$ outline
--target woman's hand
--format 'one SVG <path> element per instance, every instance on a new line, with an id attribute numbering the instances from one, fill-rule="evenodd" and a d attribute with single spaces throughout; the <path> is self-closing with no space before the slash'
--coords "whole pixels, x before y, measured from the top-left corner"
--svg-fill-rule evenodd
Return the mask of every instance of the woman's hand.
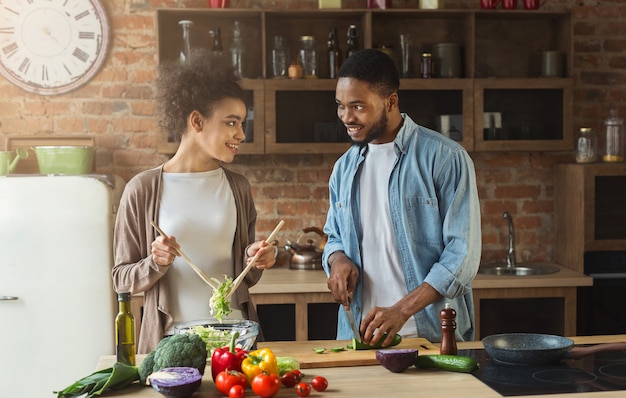
<path id="1" fill-rule="evenodd" d="M 269 244 L 264 241 L 256 241 L 247 247 L 246 252 L 247 259 L 246 260 L 246 265 L 250 263 L 254 257 L 258 252 L 259 256 L 254 265 L 258 269 L 266 269 L 270 268 L 275 264 L 276 254 L 276 247 L 274 243 Z"/>
<path id="2" fill-rule="evenodd" d="M 157 265 L 162 266 L 168 266 L 172 264 L 174 260 L 178 253 L 179 246 L 174 236 L 166 236 L 160 235 L 152 242 L 151 247 L 151 253 L 154 261 Z"/>

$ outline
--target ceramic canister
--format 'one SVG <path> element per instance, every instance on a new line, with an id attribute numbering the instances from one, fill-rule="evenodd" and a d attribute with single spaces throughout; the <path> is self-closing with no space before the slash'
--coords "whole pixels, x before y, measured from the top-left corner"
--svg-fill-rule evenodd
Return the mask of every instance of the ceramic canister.
<path id="1" fill-rule="evenodd" d="M 457 78 L 461 77 L 461 55 L 460 46 L 455 43 L 439 43 L 433 45 L 433 49 L 432 54 L 435 73 L 435 77 L 440 78 Z"/>

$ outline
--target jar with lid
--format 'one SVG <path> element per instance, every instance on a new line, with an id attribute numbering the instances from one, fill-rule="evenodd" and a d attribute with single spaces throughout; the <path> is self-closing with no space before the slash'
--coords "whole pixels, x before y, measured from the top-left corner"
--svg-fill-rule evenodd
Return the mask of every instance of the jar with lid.
<path id="1" fill-rule="evenodd" d="M 624 154 L 623 119 L 617 115 L 617 110 L 611 108 L 609 117 L 606 118 L 604 122 L 605 129 L 603 139 L 604 137 L 603 148 L 603 162 L 624 162 Z"/>
<path id="2" fill-rule="evenodd" d="M 592 163 L 596 161 L 597 155 L 597 139 L 595 131 L 591 128 L 587 127 L 583 127 L 579 129 L 576 140 L 575 155 L 575 159 L 577 163 Z"/>
<path id="3" fill-rule="evenodd" d="M 317 44 L 315 36 L 300 36 L 300 46 L 299 55 L 302 67 L 303 74 L 303 78 L 318 78 L 318 55 L 316 45 Z"/>

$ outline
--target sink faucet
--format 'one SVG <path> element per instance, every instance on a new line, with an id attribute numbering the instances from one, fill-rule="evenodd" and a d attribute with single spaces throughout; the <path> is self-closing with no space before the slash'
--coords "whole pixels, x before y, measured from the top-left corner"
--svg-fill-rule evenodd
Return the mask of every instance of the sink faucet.
<path id="1" fill-rule="evenodd" d="M 508 219 L 509 231 L 509 246 L 508 251 L 506 257 L 506 263 L 507 267 L 515 267 L 515 250 L 514 246 L 515 236 L 513 223 L 511 214 L 507 210 L 503 214 L 503 219 Z"/>

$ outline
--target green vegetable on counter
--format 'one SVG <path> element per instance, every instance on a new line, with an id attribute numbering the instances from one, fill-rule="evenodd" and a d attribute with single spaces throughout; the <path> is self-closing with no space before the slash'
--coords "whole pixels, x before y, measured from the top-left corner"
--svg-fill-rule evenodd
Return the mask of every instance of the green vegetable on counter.
<path id="1" fill-rule="evenodd" d="M 60 391 L 55 391 L 57 398 L 75 398 L 87 394 L 85 398 L 90 398 L 94 396 L 99 396 L 108 389 L 121 389 L 140 379 L 138 371 L 138 367 L 116 362 L 112 367 L 95 372 L 77 381 L 71 385 Z"/>
<path id="2" fill-rule="evenodd" d="M 296 370 L 300 370 L 300 363 L 296 358 L 283 356 L 284 357 L 276 357 L 278 367 L 279 375 L 281 376 L 290 371 Z"/>
<path id="3" fill-rule="evenodd" d="M 392 347 L 398 345 L 402 341 L 402 337 L 398 334 L 394 335 L 392 341 L 389 345 L 383 346 L 382 342 L 386 339 L 387 335 L 386 332 L 383 336 L 376 344 L 370 345 L 363 343 L 355 338 L 352 339 L 352 344 L 347 346 L 348 349 L 359 350 L 363 350 L 385 348 Z"/>
<path id="4" fill-rule="evenodd" d="M 468 373 L 478 369 L 479 366 L 477 361 L 473 358 L 465 356 L 455 355 L 418 355 L 414 365 L 418 368 L 426 368 Z"/>
<path id="5" fill-rule="evenodd" d="M 346 349 L 346 348 L 342 346 L 337 346 L 339 347 L 333 347 L 331 348 L 331 352 L 338 352 L 345 351 Z"/>
<path id="6" fill-rule="evenodd" d="M 316 347 L 312 349 L 314 350 L 313 351 L 317 353 L 318 354 L 323 354 L 326 350 L 325 348 L 321 347 Z"/>

